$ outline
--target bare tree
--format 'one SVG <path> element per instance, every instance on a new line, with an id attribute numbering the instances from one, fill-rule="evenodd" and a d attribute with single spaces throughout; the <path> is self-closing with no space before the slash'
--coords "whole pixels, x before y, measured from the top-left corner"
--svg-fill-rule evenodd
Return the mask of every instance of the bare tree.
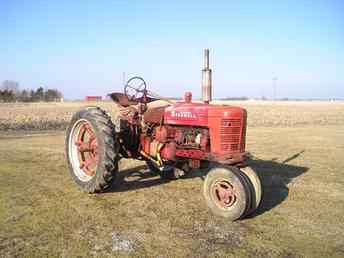
<path id="1" fill-rule="evenodd" d="M 25 89 L 21 91 L 19 88 L 19 83 L 15 81 L 6 80 L 1 84 L 0 91 L 0 102 L 14 102 L 18 101 L 25 102 L 31 102 L 44 101 L 49 102 L 56 101 L 61 101 L 64 95 L 56 89 L 52 89 L 40 87 L 35 90 Z"/>
<path id="2" fill-rule="evenodd" d="M 19 83 L 17 81 L 11 80 L 6 80 L 2 82 L 1 88 L 3 91 L 8 90 L 6 91 L 11 91 L 16 94 L 19 92 Z"/>

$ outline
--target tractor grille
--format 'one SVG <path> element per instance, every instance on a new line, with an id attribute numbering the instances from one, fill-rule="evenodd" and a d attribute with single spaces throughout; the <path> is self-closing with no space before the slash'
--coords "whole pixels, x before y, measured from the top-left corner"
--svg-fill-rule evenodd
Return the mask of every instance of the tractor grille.
<path id="1" fill-rule="evenodd" d="M 242 123 L 240 119 L 222 119 L 221 122 L 220 132 L 221 140 L 221 150 L 224 151 L 240 151 L 241 148 L 240 143 Z"/>

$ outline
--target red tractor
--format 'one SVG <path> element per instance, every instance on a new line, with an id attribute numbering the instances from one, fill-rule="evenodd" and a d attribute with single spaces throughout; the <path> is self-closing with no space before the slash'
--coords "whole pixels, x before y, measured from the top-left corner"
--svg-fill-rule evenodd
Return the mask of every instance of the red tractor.
<path id="1" fill-rule="evenodd" d="M 190 92 L 186 93 L 183 101 L 173 103 L 167 100 L 167 105 L 156 107 L 149 107 L 149 103 L 160 99 L 147 90 L 145 81 L 139 77 L 133 77 L 125 84 L 124 93 L 113 93 L 109 95 L 121 108 L 118 116 L 112 119 L 105 111 L 96 107 L 87 108 L 76 113 L 73 117 L 67 130 L 66 143 L 66 155 L 71 174 L 74 180 L 83 191 L 91 193 L 104 191 L 115 180 L 118 169 L 118 161 L 122 158 L 131 158 L 145 161 L 149 169 L 163 178 L 176 178 L 184 176 L 192 169 L 198 169 L 207 167 L 207 175 L 204 181 L 204 196 L 207 204 L 213 213 L 234 220 L 244 217 L 256 210 L 260 203 L 262 195 L 261 183 L 255 172 L 249 167 L 245 166 L 245 162 L 248 158 L 245 149 L 246 125 L 247 114 L 245 109 L 227 105 L 219 105 L 211 104 L 211 71 L 209 67 L 209 50 L 205 49 L 202 88 L 202 102 L 192 102 L 192 96 Z"/>

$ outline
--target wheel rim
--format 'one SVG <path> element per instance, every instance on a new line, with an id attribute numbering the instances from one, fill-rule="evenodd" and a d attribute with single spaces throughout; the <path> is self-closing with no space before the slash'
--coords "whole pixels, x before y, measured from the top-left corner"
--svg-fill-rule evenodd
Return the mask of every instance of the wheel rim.
<path id="1" fill-rule="evenodd" d="M 73 170 L 78 179 L 85 182 L 91 180 L 95 176 L 98 163 L 98 144 L 96 135 L 94 130 L 90 122 L 84 119 L 76 121 L 71 131 L 69 142 L 69 157 L 72 164 Z"/>
<path id="2" fill-rule="evenodd" d="M 228 180 L 224 179 L 219 179 L 221 180 L 218 180 L 212 185 L 211 190 L 211 195 L 213 200 L 219 208 L 228 209 L 234 205 L 237 199 L 234 187 L 233 186 Z"/>

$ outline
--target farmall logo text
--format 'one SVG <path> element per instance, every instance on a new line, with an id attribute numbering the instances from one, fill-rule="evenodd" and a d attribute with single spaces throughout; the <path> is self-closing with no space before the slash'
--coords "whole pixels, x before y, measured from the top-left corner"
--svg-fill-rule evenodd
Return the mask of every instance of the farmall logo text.
<path id="1" fill-rule="evenodd" d="M 189 111 L 171 111 L 171 117 L 176 118 L 180 118 L 195 119 L 197 118 L 196 115 Z"/>

